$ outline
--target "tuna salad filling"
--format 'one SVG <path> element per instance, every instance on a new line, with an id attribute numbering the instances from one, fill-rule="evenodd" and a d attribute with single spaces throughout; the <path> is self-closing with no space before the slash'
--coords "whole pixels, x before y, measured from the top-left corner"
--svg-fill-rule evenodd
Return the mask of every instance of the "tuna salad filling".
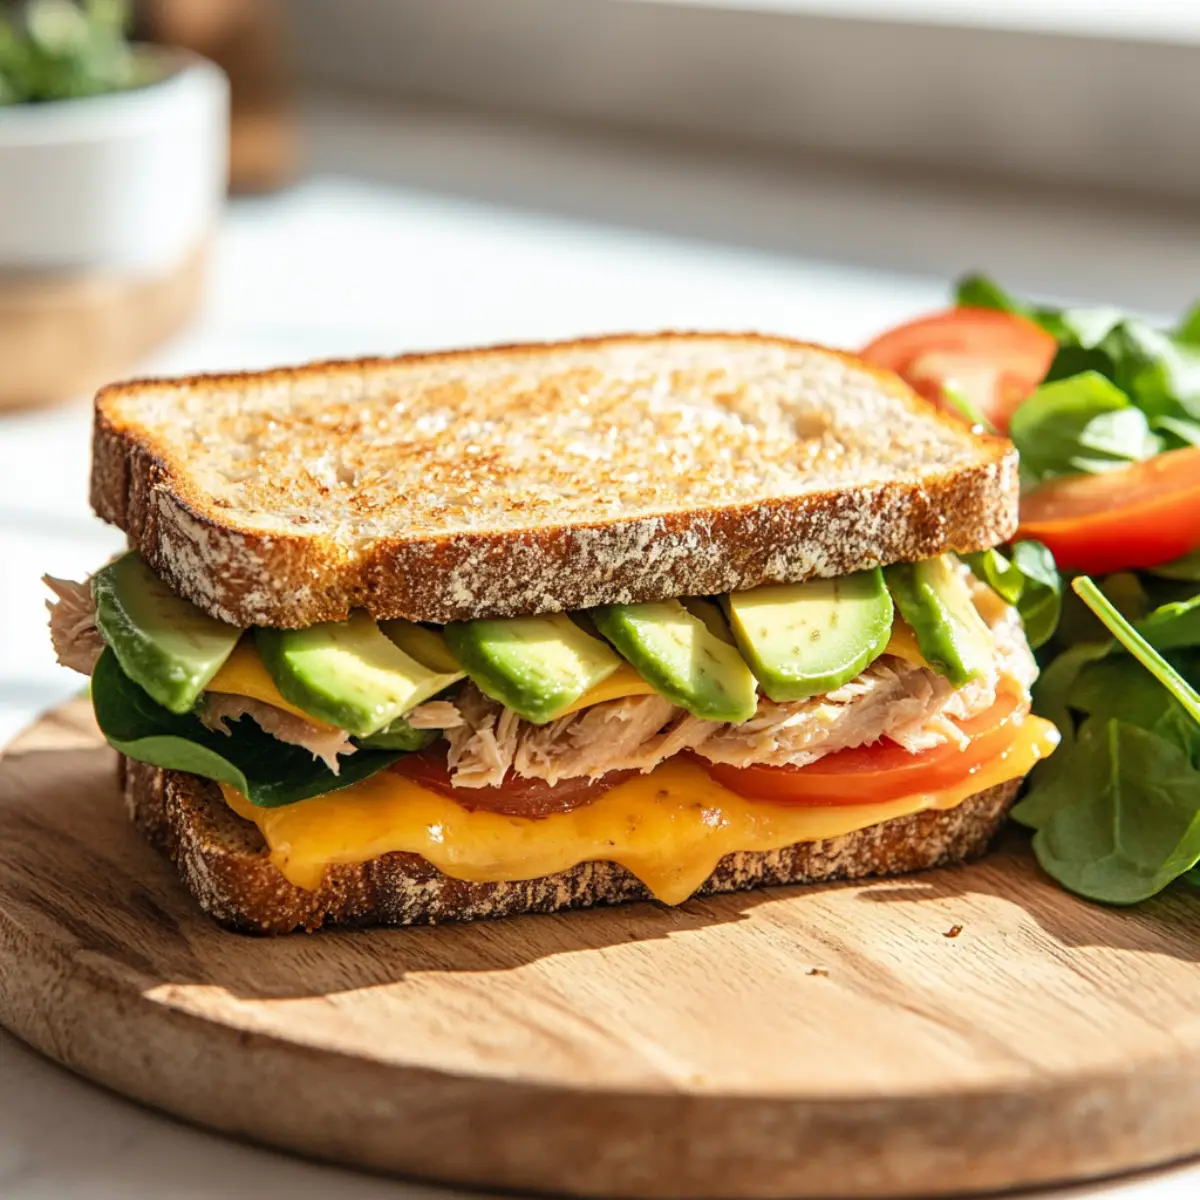
<path id="1" fill-rule="evenodd" d="M 960 589 L 975 625 L 975 658 L 960 673 L 928 654 L 921 633 L 902 620 L 907 608 L 897 599 L 898 616 L 882 586 L 866 598 L 886 605 L 886 620 L 863 667 L 818 694 L 779 699 L 790 685 L 768 660 L 769 632 L 762 610 L 704 601 L 611 607 L 668 612 L 597 612 L 595 619 L 515 618 L 511 621 L 540 622 L 575 655 L 607 655 L 598 682 L 560 716 L 521 711 L 501 701 L 495 666 L 454 626 L 439 630 L 403 622 L 345 621 L 340 662 L 367 655 L 375 637 L 421 671 L 406 707 L 383 729 L 364 731 L 349 703 L 330 699 L 336 684 L 303 676 L 318 671 L 321 645 L 289 632 L 228 630 L 222 664 L 190 702 L 187 712 L 205 730 L 231 740 L 246 720 L 273 739 L 306 752 L 336 780 L 352 760 L 359 776 L 365 768 L 364 751 L 438 755 L 455 790 L 496 788 L 520 778 L 554 786 L 565 780 L 597 780 L 616 773 L 647 772 L 684 751 L 725 766 L 805 767 L 830 754 L 887 740 L 913 754 L 948 744 L 965 747 L 969 739 L 959 726 L 994 706 L 1003 687 L 1026 696 L 1037 672 L 1016 611 L 954 560 L 949 560 L 940 586 Z M 105 625 L 103 587 L 48 578 L 51 638 L 60 663 L 89 675 L 110 647 L 128 676 L 145 648 L 121 658 L 119 639 Z M 689 697 L 640 656 L 637 620 L 660 622 L 641 637 L 651 646 L 664 628 L 691 637 L 690 654 L 712 659 L 708 694 Z M 811 585 L 789 585 L 761 590 L 791 593 Z M 222 631 L 203 627 L 198 635 L 217 639 Z M 503 626 L 502 620 L 464 624 Z M 608 642 L 625 656 L 618 662 Z"/>

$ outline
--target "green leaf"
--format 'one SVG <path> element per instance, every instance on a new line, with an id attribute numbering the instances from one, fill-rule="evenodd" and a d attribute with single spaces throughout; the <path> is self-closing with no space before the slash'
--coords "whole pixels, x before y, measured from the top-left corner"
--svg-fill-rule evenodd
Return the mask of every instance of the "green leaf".
<path id="1" fill-rule="evenodd" d="M 92 678 L 92 701 L 99 728 L 112 746 L 132 759 L 167 769 L 189 772 L 236 788 L 254 805 L 273 808 L 344 788 L 381 771 L 403 756 L 399 751 L 360 750 L 340 760 L 340 773 L 336 775 L 304 749 L 277 740 L 246 717 L 235 723 L 229 736 L 206 728 L 194 714 L 173 714 L 124 675 L 111 649 L 104 649 Z"/>
<path id="2" fill-rule="evenodd" d="M 1054 658 L 1042 671 L 1033 688 L 1033 707 L 1037 714 L 1051 721 L 1058 727 L 1063 739 L 1062 748 L 1048 760 L 1048 768 L 1053 769 L 1065 757 L 1063 752 L 1074 738 L 1073 696 L 1080 676 L 1091 664 L 1104 660 L 1111 650 L 1113 643 L 1108 640 L 1101 642 L 1087 642 L 1076 644 Z"/>
<path id="3" fill-rule="evenodd" d="M 1200 420 L 1200 347 L 1176 343 L 1163 335 L 1158 352 L 1135 371 L 1129 380 L 1127 390 L 1141 409 L 1152 419 L 1173 418 L 1188 421 Z"/>
<path id="4" fill-rule="evenodd" d="M 1151 426 L 1154 432 L 1164 437 L 1164 450 L 1178 449 L 1194 446 L 1200 446 L 1200 422 L 1184 418 L 1161 416 L 1153 419 Z"/>
<path id="5" fill-rule="evenodd" d="M 1119 720 L 1157 734 L 1183 749 L 1194 765 L 1200 764 L 1200 728 L 1168 691 L 1135 660 L 1124 654 L 1113 654 L 1085 666 L 1071 690 L 1068 703 L 1071 710 L 1102 720 Z M 1188 659 L 1179 658 L 1173 665 L 1194 672 L 1196 664 L 1195 655 Z"/>
<path id="6" fill-rule="evenodd" d="M 1100 619 L 1120 644 L 1152 674 L 1196 721 L 1200 723 L 1200 695 L 1180 673 L 1158 653 L 1119 612 L 1090 578 L 1082 576 L 1072 581 L 1072 588 Z"/>
<path id="7" fill-rule="evenodd" d="M 987 417 L 967 395 L 951 381 L 946 380 L 941 383 L 941 396 L 949 402 L 970 425 L 980 428 L 992 435 L 998 434 L 996 428 Z"/>
<path id="8" fill-rule="evenodd" d="M 1007 603 L 1017 608 L 1031 649 L 1036 649 L 1048 642 L 1055 632 L 1061 611 L 1062 585 L 1051 552 L 1042 544 L 1032 539 L 1014 544 L 1010 559 L 996 549 L 962 556 L 975 576 L 988 585 Z"/>
<path id="9" fill-rule="evenodd" d="M 1029 310 L 1028 306 L 1014 297 L 988 276 L 976 273 L 963 277 L 955 287 L 955 306 L 989 309 L 1015 313 L 1025 315 Z"/>
<path id="10" fill-rule="evenodd" d="M 1029 319 L 1057 338 L 1062 335 L 1062 313 L 1059 309 L 1034 306 L 1019 300 L 989 277 L 981 274 L 971 274 L 960 280 L 955 289 L 955 306 L 989 309 L 1012 313 Z"/>
<path id="11" fill-rule="evenodd" d="M 1161 605 L 1136 622 L 1135 629 L 1156 650 L 1163 652 L 1180 649 L 1200 647 L 1200 594 L 1187 600 Z"/>
<path id="12" fill-rule="evenodd" d="M 1068 889 L 1091 899 L 1114 904 L 1132 904 L 1151 897 L 1200 862 L 1200 775 L 1180 747 L 1154 733 L 1119 720 L 1088 720 L 1059 770 L 1035 787 L 1013 812 L 1017 819 L 1036 830 L 1032 846 L 1043 869 Z"/>
<path id="13" fill-rule="evenodd" d="M 1027 482 L 1039 483 L 1057 476 L 1116 469 L 1156 454 L 1162 445 L 1150 432 L 1146 418 L 1110 380 L 1092 370 L 1069 378 L 1041 385 L 1013 414 L 1008 434 L 1020 452 L 1022 476 Z"/>
<path id="14" fill-rule="evenodd" d="M 1062 610 L 1062 581 L 1051 551 L 1041 543 L 1030 538 L 1013 544 L 1012 563 L 1024 576 L 1024 586 L 1017 605 L 1030 647 L 1035 650 L 1048 643 L 1057 630 Z"/>
<path id="15" fill-rule="evenodd" d="M 1146 573 L 1156 577 L 1187 582 L 1200 582 L 1200 548 L 1177 560 L 1147 570 Z"/>

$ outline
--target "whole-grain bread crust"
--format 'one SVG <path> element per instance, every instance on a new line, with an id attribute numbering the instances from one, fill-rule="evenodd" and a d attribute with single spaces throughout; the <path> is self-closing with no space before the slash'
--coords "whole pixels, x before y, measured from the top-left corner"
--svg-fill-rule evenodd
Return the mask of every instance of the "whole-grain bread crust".
<path id="1" fill-rule="evenodd" d="M 91 497 L 96 512 L 128 533 L 130 543 L 172 588 L 218 618 L 239 625 L 298 627 L 343 617 L 360 606 L 379 619 L 399 617 L 432 622 L 555 611 L 723 592 L 846 573 L 880 564 L 983 549 L 1007 540 L 1017 525 L 1017 459 L 1010 442 L 974 433 L 909 390 L 899 379 L 837 352 L 779 338 L 728 334 L 661 334 L 311 365 L 280 371 L 127 382 L 102 389 L 96 399 Z M 189 464 L 203 438 L 168 449 L 172 397 L 204 414 L 198 397 L 237 413 L 239 392 L 305 396 L 309 405 L 328 403 L 344 418 L 355 409 L 344 397 L 367 392 L 381 376 L 401 392 L 406 371 L 463 371 L 455 386 L 475 404 L 471 373 L 498 370 L 497 362 L 544 374 L 557 359 L 596 355 L 600 376 L 606 355 L 692 354 L 718 376 L 723 356 L 780 356 L 799 365 L 775 381 L 783 409 L 799 394 L 818 427 L 857 411 L 848 446 L 827 438 L 810 469 L 802 461 L 804 435 L 774 437 L 759 456 L 755 442 L 734 444 L 736 480 L 764 480 L 750 501 L 726 502 L 715 495 L 711 478 L 698 466 L 674 474 L 665 460 L 656 480 L 654 449 L 632 448 L 632 431 L 594 482 L 598 497 L 621 476 L 622 454 L 636 455 L 644 492 L 589 516 L 586 504 L 557 515 L 552 502 L 532 506 L 528 523 L 437 525 L 431 505 L 427 533 L 420 496 L 395 496 L 399 532 L 305 529 L 306 513 L 324 507 L 315 497 L 358 485 L 331 477 L 330 490 L 281 495 L 294 506 L 274 525 L 198 483 Z M 467 455 L 458 485 L 468 497 L 501 492 L 512 479 L 473 468 Z M 733 367 L 713 385 L 712 413 L 731 404 L 752 415 L 754 399 L 741 393 Z M 553 441 L 532 447 L 548 495 L 556 484 Z M 278 454 L 240 468 L 264 478 L 296 467 Z M 772 468 L 809 472 L 803 485 L 771 491 Z M 822 489 L 822 480 L 840 459 L 854 462 L 853 481 Z M 350 455 L 366 435 L 342 433 L 326 439 L 335 452 L 341 436 Z M 519 426 L 524 397 L 499 397 Z M 581 467 L 565 486 L 591 485 L 591 470 Z M 576 403 L 538 393 L 532 403 Z M 669 503 L 658 505 L 665 477 L 670 479 Z M 646 401 L 631 398 L 629 411 L 643 415 Z M 512 512 L 527 502 L 514 494 Z"/>
<path id="2" fill-rule="evenodd" d="M 320 888 L 309 892 L 290 884 L 270 861 L 258 829 L 229 810 L 216 786 L 194 775 L 163 770 L 122 757 L 119 766 L 125 802 L 136 828 L 176 866 L 181 879 L 203 909 L 223 925 L 242 932 L 272 934 L 334 926 L 426 924 L 555 911 L 650 898 L 646 888 L 624 868 L 609 862 L 587 862 L 561 873 L 529 881 L 475 884 L 448 877 L 417 855 L 391 852 L 364 864 L 330 868 Z M 764 885 L 803 884 L 895 875 L 963 862 L 983 854 L 1001 825 L 1020 787 L 1019 778 L 978 793 L 952 809 L 921 812 L 826 841 L 800 844 L 769 852 L 740 852 L 727 855 L 699 891 L 699 895 L 748 889 Z"/>

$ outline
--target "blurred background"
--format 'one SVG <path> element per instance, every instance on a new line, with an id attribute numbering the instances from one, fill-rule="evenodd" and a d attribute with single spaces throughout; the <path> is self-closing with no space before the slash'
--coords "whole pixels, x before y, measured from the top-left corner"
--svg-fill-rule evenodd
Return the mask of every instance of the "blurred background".
<path id="1" fill-rule="evenodd" d="M 888 325 L 947 302 L 949 279 L 971 268 L 987 269 L 1017 291 L 1173 314 L 1200 292 L 1200 4 L 1186 0 L 626 0 L 92 0 L 0 1 L 0 742 L 76 686 L 53 662 L 43 631 L 41 572 L 81 577 L 121 542 L 88 514 L 89 394 L 105 379 L 621 330 L 676 328 L 760 329 L 854 348 Z"/>

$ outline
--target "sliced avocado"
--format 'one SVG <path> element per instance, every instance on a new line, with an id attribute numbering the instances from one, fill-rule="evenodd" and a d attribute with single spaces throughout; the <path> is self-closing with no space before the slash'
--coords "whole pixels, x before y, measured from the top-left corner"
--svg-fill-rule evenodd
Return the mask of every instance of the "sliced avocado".
<path id="1" fill-rule="evenodd" d="M 385 727 L 370 736 L 356 739 L 357 743 L 361 748 L 368 749 L 418 751 L 426 747 L 440 735 L 440 731 L 433 729 L 416 729 L 403 717 L 398 717 Z"/>
<path id="2" fill-rule="evenodd" d="M 589 610 L 596 627 L 656 691 L 695 716 L 709 720 L 739 723 L 749 719 L 757 709 L 757 684 L 754 676 L 734 646 L 714 635 L 700 617 L 694 615 L 678 600 L 655 603 L 606 606 Z"/>
<path id="3" fill-rule="evenodd" d="M 255 629 L 255 640 L 261 659 L 283 697 L 306 713 L 360 737 L 369 737 L 461 677 L 458 673 L 439 673 L 421 664 L 388 639 L 369 615 L 359 610 L 344 621 L 325 623 L 298 630 Z"/>
<path id="4" fill-rule="evenodd" d="M 702 597 L 685 597 L 680 601 L 688 612 L 702 621 L 712 635 L 730 645 L 735 645 L 734 640 L 727 621 L 719 605 L 713 601 Z"/>
<path id="5" fill-rule="evenodd" d="M 617 670 L 622 660 L 602 641 L 590 635 L 565 614 L 480 620 L 450 624 L 443 629 L 448 646 L 481 691 L 535 724 L 543 724 L 556 718 L 583 694 Z"/>
<path id="6" fill-rule="evenodd" d="M 441 673 L 457 673 L 461 679 L 464 674 L 457 659 L 450 650 L 441 632 L 423 625 L 403 619 L 393 619 L 379 622 L 379 629 L 403 651 L 423 665 Z"/>
<path id="7" fill-rule="evenodd" d="M 899 612 L 913 630 L 922 655 L 934 670 L 946 677 L 956 688 L 961 687 L 987 669 L 993 658 L 993 639 L 990 631 L 975 607 L 968 585 L 954 560 L 947 555 L 915 563 L 896 564 L 885 569 L 887 583 Z"/>
<path id="8" fill-rule="evenodd" d="M 893 607 L 880 570 L 875 569 L 833 579 L 819 579 L 799 584 L 769 585 L 729 595 L 726 602 L 735 639 L 766 695 L 776 702 L 794 701 L 830 691 L 853 679 L 883 652 L 891 633 Z"/>
<path id="9" fill-rule="evenodd" d="M 207 684 L 217 673 L 237 644 L 243 630 L 212 618 L 190 602 L 175 594 L 155 575 L 136 552 L 129 552 L 98 571 L 91 580 L 96 609 L 96 623 L 103 640 L 111 647 L 123 672 L 169 711 L 178 714 L 190 711 Z"/>

